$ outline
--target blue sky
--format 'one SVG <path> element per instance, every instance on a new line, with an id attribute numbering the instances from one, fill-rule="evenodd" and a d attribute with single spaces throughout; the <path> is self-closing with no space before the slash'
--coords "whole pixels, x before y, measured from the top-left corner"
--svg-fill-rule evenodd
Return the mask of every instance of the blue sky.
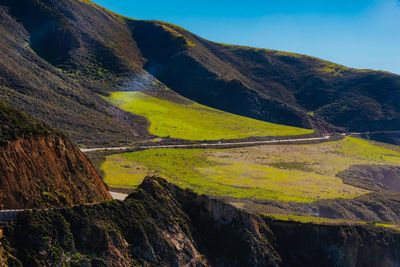
<path id="1" fill-rule="evenodd" d="M 351 67 L 384 70 L 400 74 L 400 0 L 250 0 L 245 1 L 211 0 L 194 1 L 160 0 L 93 0 L 97 3 L 120 14 L 137 19 L 157 19 L 177 24 L 205 38 L 219 42 L 267 48 L 302 53 L 333 61 Z"/>

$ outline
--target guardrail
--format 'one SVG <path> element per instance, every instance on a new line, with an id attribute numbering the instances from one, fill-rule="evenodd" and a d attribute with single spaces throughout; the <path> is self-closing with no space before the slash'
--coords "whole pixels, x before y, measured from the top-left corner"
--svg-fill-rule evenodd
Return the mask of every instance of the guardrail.
<path id="1" fill-rule="evenodd" d="M 61 207 L 45 208 L 29 209 L 14 209 L 4 210 L 0 210 L 0 223 L 6 223 L 15 220 L 20 213 L 32 211 L 40 211 L 57 210 L 61 210 L 61 209 L 78 207 L 87 206 L 91 206 L 103 203 L 101 202 L 95 202 L 93 203 L 88 203 L 75 205 L 71 206 Z"/>

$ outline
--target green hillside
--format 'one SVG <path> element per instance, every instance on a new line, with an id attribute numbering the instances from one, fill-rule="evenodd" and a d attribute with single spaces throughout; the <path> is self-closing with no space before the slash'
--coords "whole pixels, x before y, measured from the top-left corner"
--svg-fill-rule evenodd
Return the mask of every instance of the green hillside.
<path id="1" fill-rule="evenodd" d="M 313 130 L 299 128 L 269 123 L 232 114 L 207 107 L 193 102 L 185 103 L 178 103 L 154 97 L 141 92 L 115 92 L 105 99 L 124 110 L 147 118 L 150 122 L 150 133 L 160 137 L 168 137 L 189 140 L 210 140 L 233 139 L 239 139 L 258 136 L 287 136 L 311 134 Z"/>

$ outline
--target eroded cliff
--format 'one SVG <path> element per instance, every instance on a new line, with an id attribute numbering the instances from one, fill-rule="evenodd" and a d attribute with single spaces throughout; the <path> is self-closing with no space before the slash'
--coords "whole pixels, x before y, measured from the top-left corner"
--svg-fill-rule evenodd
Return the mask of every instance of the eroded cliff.
<path id="1" fill-rule="evenodd" d="M 12 209 L 70 205 L 103 201 L 110 198 L 108 191 L 100 176 L 85 156 L 69 141 L 63 137 L 55 135 L 49 135 L 19 139 L 8 143 L 6 146 L 0 147 L 0 208 Z"/>
<path id="2" fill-rule="evenodd" d="M 73 143 L 61 134 L 52 130 L 38 121 L 22 113 L 15 110 L 6 104 L 0 102 L 0 209 L 19 209 L 64 206 L 103 201 L 111 198 L 103 181 L 90 162 Z"/>

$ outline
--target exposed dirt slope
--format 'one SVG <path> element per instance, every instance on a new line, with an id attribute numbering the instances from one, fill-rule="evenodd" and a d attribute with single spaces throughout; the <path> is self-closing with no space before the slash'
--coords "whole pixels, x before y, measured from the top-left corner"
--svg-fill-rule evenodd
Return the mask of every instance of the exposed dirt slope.
<path id="1" fill-rule="evenodd" d="M 304 225 L 292 222 L 284 223 L 266 220 L 260 217 L 248 214 L 224 203 L 180 189 L 158 178 L 147 178 L 140 187 L 123 202 L 114 202 L 88 207 L 82 207 L 71 209 L 36 212 L 23 215 L 13 224 L 6 229 L 8 251 L 18 259 L 15 263 L 29 264 L 33 266 L 54 266 L 58 265 L 71 266 L 261 266 L 305 266 L 392 267 L 400 265 L 400 252 L 397 244 L 400 240 L 400 233 L 382 229 L 354 226 Z"/>
<path id="2" fill-rule="evenodd" d="M 0 133 L 2 133 L 2 142 L 0 146 L 0 209 L 17 209 L 60 206 L 98 202 L 106 200 L 111 198 L 106 187 L 101 178 L 90 162 L 76 146 L 60 134 L 55 132 L 24 114 L 14 111 L 8 106 L 0 104 Z"/>

